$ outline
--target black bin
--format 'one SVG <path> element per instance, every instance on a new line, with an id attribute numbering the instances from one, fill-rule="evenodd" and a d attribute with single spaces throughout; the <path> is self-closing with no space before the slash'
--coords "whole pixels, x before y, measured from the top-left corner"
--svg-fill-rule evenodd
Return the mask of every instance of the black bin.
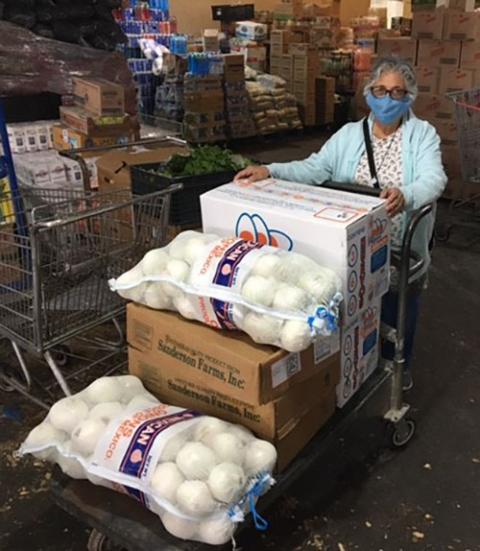
<path id="1" fill-rule="evenodd" d="M 183 189 L 172 195 L 169 224 L 175 226 L 201 226 L 201 220 L 200 195 L 232 181 L 236 174 L 235 170 L 194 176 L 180 177 L 168 177 L 159 173 L 165 165 L 164 163 L 152 163 L 154 164 L 139 165 L 131 167 L 132 183 L 132 190 L 134 195 L 146 195 L 167 188 L 173 184 L 183 183 Z"/>

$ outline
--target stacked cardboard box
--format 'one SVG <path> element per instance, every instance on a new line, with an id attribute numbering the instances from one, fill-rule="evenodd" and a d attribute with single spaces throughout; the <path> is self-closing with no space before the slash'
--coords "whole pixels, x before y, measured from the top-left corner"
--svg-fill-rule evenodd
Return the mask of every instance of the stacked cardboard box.
<path id="1" fill-rule="evenodd" d="M 124 87 L 102 79 L 87 79 L 73 78 L 73 86 L 74 106 L 61 106 L 60 111 L 60 118 L 61 124 L 53 126 L 53 139 L 54 147 L 59 150 L 103 146 L 133 142 L 138 136 L 139 125 L 125 112 L 125 92 Z"/>
<path id="2" fill-rule="evenodd" d="M 201 196 L 203 228 L 205 232 L 220 235 L 230 235 L 239 234 L 246 229 L 239 222 L 246 214 L 260 217 L 267 229 L 274 228 L 286 237 L 284 246 L 296 252 L 307 255 L 317 262 L 334 270 L 342 278 L 344 302 L 341 339 L 341 356 L 342 370 L 341 381 L 337 390 L 338 406 L 343 407 L 378 366 L 381 298 L 389 289 L 389 237 L 390 223 L 382 200 L 350 195 L 315 187 L 275 180 L 263 182 L 241 189 L 231 183 Z M 322 247 L 317 246 L 319 232 L 323 236 Z"/>
<path id="3" fill-rule="evenodd" d="M 45 151 L 53 148 L 53 121 L 36 121 L 38 122 L 9 124 L 7 129 L 11 151 L 15 154 L 40 151 Z"/>
<path id="4" fill-rule="evenodd" d="M 335 412 L 335 389 L 340 377 L 338 351 L 338 337 L 333 349 L 313 346 L 302 354 L 292 354 L 270 347 L 256 345 L 243 334 L 221 332 L 200 324 L 188 322 L 173 314 L 155 311 L 131 303 L 127 312 L 127 336 L 129 347 L 129 368 L 131 373 L 140 377 L 147 387 L 161 400 L 178 406 L 190 408 L 245 426 L 262 438 L 272 441 L 276 446 L 279 456 L 277 467 L 281 470 L 287 466 Z"/>
<path id="5" fill-rule="evenodd" d="M 236 54 L 224 55 L 224 78 L 225 108 L 228 127 L 228 134 L 231 139 L 250 137 L 256 134 L 254 121 L 249 109 L 249 98 L 246 87 L 245 80 L 245 59 L 243 55 Z"/>
<path id="6" fill-rule="evenodd" d="M 319 125 L 333 124 L 335 116 L 335 79 L 330 77 L 320 77 L 316 79 L 316 91 L 315 95 L 316 103 L 316 124 Z"/>
<path id="7" fill-rule="evenodd" d="M 315 93 L 316 79 L 320 72 L 320 59 L 318 55 L 318 51 L 310 44 L 305 43 L 303 44 L 292 44 L 290 47 L 290 53 L 293 58 L 293 74 L 292 78 L 293 84 L 293 92 L 299 104 L 303 122 L 305 126 L 314 126 L 316 123 L 316 104 Z"/>
<path id="8" fill-rule="evenodd" d="M 300 18 L 303 14 L 303 0 L 281 0 L 274 6 L 273 13 L 274 19 L 280 20 L 285 19 Z"/>
<path id="9" fill-rule="evenodd" d="M 221 75 L 212 75 L 203 77 L 199 77 L 187 74 L 184 81 L 184 105 L 185 109 L 184 124 L 184 137 L 189 141 L 196 143 L 204 143 L 220 141 L 226 139 L 226 129 L 223 80 Z"/>
<path id="10" fill-rule="evenodd" d="M 460 159 L 458 149 L 457 126 L 455 122 L 453 101 L 446 98 L 447 94 L 480 86 L 480 48 L 478 44 L 480 37 L 480 13 L 466 10 L 472 9 L 472 3 L 462 0 L 445 2 L 440 6 L 432 4 L 418 4 L 413 16 L 413 36 L 418 39 L 417 72 L 420 93 L 415 106 L 417 115 L 431 122 L 436 128 L 442 141 L 443 160 L 449 180 L 448 196 L 452 194 L 452 190 L 458 189 L 461 181 Z"/>

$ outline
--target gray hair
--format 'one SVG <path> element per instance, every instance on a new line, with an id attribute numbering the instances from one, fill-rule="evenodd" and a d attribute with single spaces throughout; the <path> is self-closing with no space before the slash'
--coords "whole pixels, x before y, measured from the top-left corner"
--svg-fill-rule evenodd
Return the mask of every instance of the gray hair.
<path id="1" fill-rule="evenodd" d="M 416 77 L 414 69 L 410 63 L 404 60 L 394 56 L 390 56 L 379 58 L 374 64 L 371 78 L 364 88 L 364 95 L 367 96 L 372 86 L 380 79 L 383 74 L 394 72 L 400 74 L 404 79 L 406 88 L 413 101 L 416 98 L 418 93 L 418 89 Z"/>

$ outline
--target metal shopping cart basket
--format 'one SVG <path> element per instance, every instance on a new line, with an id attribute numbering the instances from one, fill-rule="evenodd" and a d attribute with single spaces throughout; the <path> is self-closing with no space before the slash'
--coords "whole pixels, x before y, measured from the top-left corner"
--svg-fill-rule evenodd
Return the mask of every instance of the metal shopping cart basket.
<path id="1" fill-rule="evenodd" d="M 125 307 L 124 300 L 110 292 L 107 282 L 111 277 L 116 277 L 137 263 L 149 249 L 162 246 L 165 240 L 169 209 L 171 189 L 141 197 L 133 197 L 128 190 L 107 194 L 98 194 L 69 190 L 21 188 L 16 194 L 5 193 L 0 202 L 0 211 L 4 214 L 0 232 L 0 336 L 10 340 L 19 363 L 22 379 L 0 369 L 0 385 L 7 390 L 17 389 L 30 396 L 32 376 L 25 359 L 24 350 L 30 351 L 44 358 L 64 393 L 69 395 L 69 387 L 52 350 L 67 341 L 121 315 Z M 110 345 L 118 349 L 123 346 L 122 330 L 116 321 L 120 338 Z M 99 348 L 109 344 L 98 339 L 90 344 Z"/>
<path id="2" fill-rule="evenodd" d="M 447 94 L 454 103 L 457 127 L 462 178 L 462 185 L 458 196 L 454 197 L 450 205 L 449 220 L 443 238 L 448 239 L 452 227 L 457 226 L 478 230 L 480 222 L 480 87 L 468 91 L 464 91 Z M 453 221 L 453 213 L 461 209 L 462 216 Z"/>

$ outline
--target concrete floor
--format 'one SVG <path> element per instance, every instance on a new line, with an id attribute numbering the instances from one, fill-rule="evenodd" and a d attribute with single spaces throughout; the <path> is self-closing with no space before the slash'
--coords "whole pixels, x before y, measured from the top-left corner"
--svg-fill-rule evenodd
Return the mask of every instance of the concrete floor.
<path id="1" fill-rule="evenodd" d="M 272 524 L 267 535 L 243 544 L 245 550 L 275 549 L 289 551 L 306 550 L 337 551 L 480 550 L 480 518 L 478 514 L 480 490 L 480 325 L 478 318 L 480 307 L 480 225 L 476 241 L 470 231 L 454 230 L 448 244 L 437 244 L 429 289 L 424 295 L 414 365 L 416 387 L 408 396 L 418 425 L 417 435 L 406 450 L 399 452 L 383 452 L 373 460 L 353 463 L 334 493 L 325 499 L 320 474 L 314 470 L 301 480 L 268 514 Z M 11 394 L 0 394 L 0 445 L 0 550 L 19 551 L 70 551 L 85 550 L 89 530 L 52 504 L 48 492 L 50 472 L 42 463 L 28 459 L 16 459 L 13 453 L 30 428 L 43 417 L 37 408 Z M 323 138 L 310 136 L 290 143 L 276 141 L 256 146 L 247 143 L 243 149 L 263 162 L 300 158 L 317 149 Z M 24 423 L 14 419 L 8 406 L 18 406 L 25 419 Z M 443 208 L 439 219 L 447 219 Z M 2 360 L 9 356 L 5 348 Z"/>

